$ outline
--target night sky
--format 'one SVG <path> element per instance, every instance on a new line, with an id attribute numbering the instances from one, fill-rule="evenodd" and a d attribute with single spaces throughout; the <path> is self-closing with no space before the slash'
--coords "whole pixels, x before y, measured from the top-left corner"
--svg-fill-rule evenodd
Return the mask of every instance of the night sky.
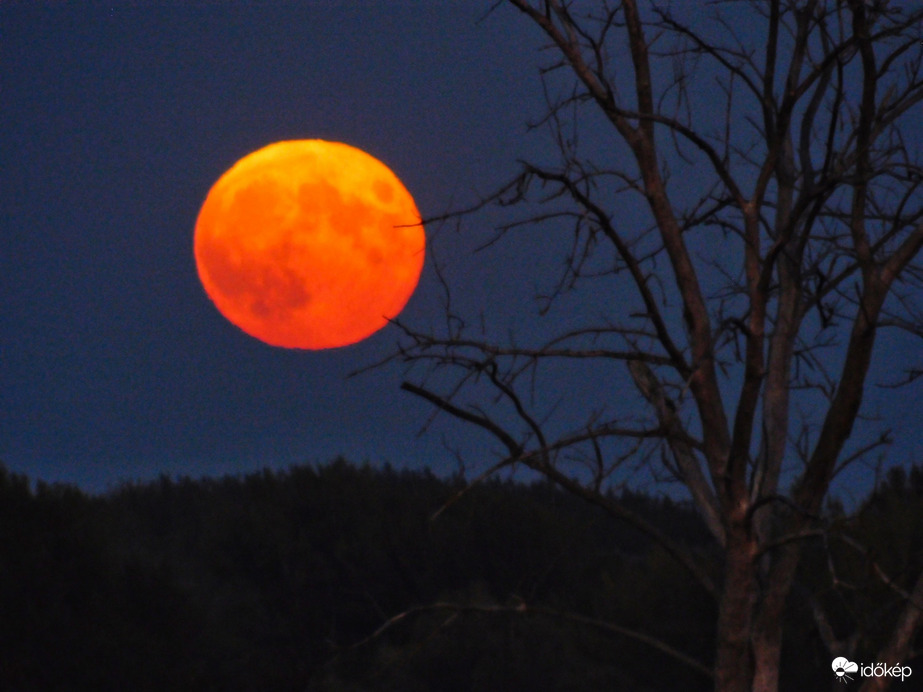
<path id="1" fill-rule="evenodd" d="M 12 471 L 101 491 L 124 478 L 235 473 L 344 456 L 352 460 L 449 469 L 439 436 L 417 437 L 430 409 L 399 389 L 401 370 L 389 367 L 347 380 L 347 374 L 392 353 L 399 334 L 389 326 L 362 344 L 329 351 L 295 351 L 268 347 L 229 324 L 208 300 L 198 280 L 192 253 L 192 233 L 199 208 L 212 183 L 239 158 L 275 140 L 318 138 L 349 143 L 383 160 L 404 181 L 425 217 L 469 203 L 511 175 L 526 132 L 525 108 L 540 112 L 534 57 L 537 35 L 505 12 L 479 22 L 484 9 L 477 3 L 41 3 L 4 1 L 0 10 L 0 203 L 2 223 L 0 343 L 0 458 Z M 402 317 L 418 323 L 439 317 L 431 262 Z M 462 271 L 482 272 L 463 243 L 451 238 Z M 491 302 L 489 288 L 471 297 L 472 302 Z"/>
<path id="2" fill-rule="evenodd" d="M 484 18 L 487 2 L 143 3 L 3 1 L 0 5 L 0 271 L 0 459 L 11 471 L 100 492 L 125 480 L 238 473 L 305 462 L 321 463 L 343 454 L 347 459 L 448 472 L 455 468 L 449 444 L 486 456 L 479 434 L 441 427 L 417 436 L 432 410 L 427 404 L 399 390 L 403 371 L 398 363 L 347 379 L 348 374 L 392 354 L 400 332 L 391 325 L 358 345 L 318 353 L 272 348 L 244 334 L 218 314 L 199 284 L 191 249 L 195 218 L 209 188 L 237 159 L 275 140 L 320 138 L 352 144 L 381 159 L 402 179 L 426 219 L 472 203 L 516 173 L 516 159 L 549 157 L 548 138 L 526 126 L 545 111 L 537 68 L 542 64 L 539 31 L 506 6 Z M 522 275 L 561 260 L 537 256 L 535 242 L 502 246 L 489 255 L 474 252 L 492 223 L 488 213 L 466 236 L 438 223 L 427 227 L 428 242 L 447 269 L 457 307 L 515 326 L 517 301 L 528 301 L 537 284 Z M 440 321 L 442 294 L 429 256 L 421 282 L 400 319 L 423 327 Z M 584 395 L 600 383 L 566 384 Z M 595 124 L 587 120 L 585 137 L 592 142 Z M 906 411 L 902 429 L 914 430 Z"/>

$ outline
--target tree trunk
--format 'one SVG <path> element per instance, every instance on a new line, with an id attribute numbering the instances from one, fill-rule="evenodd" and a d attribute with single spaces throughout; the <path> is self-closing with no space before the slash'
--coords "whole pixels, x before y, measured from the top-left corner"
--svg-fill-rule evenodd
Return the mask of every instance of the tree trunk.
<path id="1" fill-rule="evenodd" d="M 741 516 L 731 523 L 727 531 L 727 548 L 723 590 L 719 610 L 715 675 L 715 688 L 717 692 L 750 692 L 753 673 L 753 659 L 751 647 L 751 632 L 756 595 L 758 591 L 755 567 L 755 542 L 745 522 L 745 517 Z"/>

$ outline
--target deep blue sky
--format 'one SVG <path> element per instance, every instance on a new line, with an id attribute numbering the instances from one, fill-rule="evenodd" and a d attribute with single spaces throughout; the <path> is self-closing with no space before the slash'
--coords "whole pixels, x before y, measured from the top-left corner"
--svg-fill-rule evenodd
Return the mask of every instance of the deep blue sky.
<path id="1" fill-rule="evenodd" d="M 545 111 L 538 71 L 542 41 L 537 30 L 506 6 L 482 20 L 488 2 L 237 2 L 117 3 L 5 1 L 0 2 L 0 380 L 0 460 L 13 471 L 98 491 L 124 480 L 166 475 L 213 475 L 327 460 L 341 454 L 352 460 L 451 471 L 456 467 L 442 440 L 488 459 L 486 439 L 473 430 L 436 429 L 417 437 L 432 408 L 400 390 L 401 367 L 387 367 L 348 380 L 345 375 L 392 352 L 399 334 L 390 326 L 361 344 L 322 353 L 268 347 L 229 324 L 212 306 L 198 282 L 192 254 L 192 234 L 197 212 L 211 184 L 239 158 L 273 141 L 308 137 L 342 141 L 363 149 L 390 165 L 413 194 L 424 218 L 466 205 L 514 174 L 517 159 L 548 157 L 547 139 L 525 126 Z M 491 225 L 489 214 L 467 236 L 430 226 L 428 239 L 449 268 L 456 304 L 515 327 L 519 304 L 530 299 L 561 255 L 545 251 L 549 235 L 499 247 L 490 256 L 471 254 Z M 598 394 L 611 400 L 625 374 L 563 372 L 556 387 L 582 402 Z M 440 320 L 440 291 L 429 259 L 421 283 L 401 318 L 420 327 Z M 582 142 L 611 147 L 611 132 L 583 120 Z M 904 459 L 916 455 L 915 416 L 904 407 Z M 560 319 L 581 319 L 575 310 L 559 312 Z"/>
<path id="2" fill-rule="evenodd" d="M 426 217 L 472 200 L 511 174 L 526 130 L 524 108 L 541 109 L 535 71 L 535 33 L 527 26 L 491 19 L 479 23 L 480 3 L 369 2 L 249 3 L 44 3 L 28 1 L 0 5 L 0 207 L 2 211 L 0 346 L 0 459 L 13 471 L 99 490 L 122 479 L 236 472 L 345 455 L 352 460 L 449 467 L 439 437 L 416 438 L 429 409 L 398 389 L 401 373 L 393 367 L 346 381 L 346 374 L 391 352 L 398 335 L 388 327 L 363 344 L 324 353 L 273 349 L 245 335 L 220 317 L 199 285 L 191 252 L 195 216 L 212 182 L 240 157 L 268 143 L 284 139 L 319 138 L 352 143 L 384 161 L 401 177 Z M 414 321 L 437 308 L 430 265 L 403 316 Z"/>

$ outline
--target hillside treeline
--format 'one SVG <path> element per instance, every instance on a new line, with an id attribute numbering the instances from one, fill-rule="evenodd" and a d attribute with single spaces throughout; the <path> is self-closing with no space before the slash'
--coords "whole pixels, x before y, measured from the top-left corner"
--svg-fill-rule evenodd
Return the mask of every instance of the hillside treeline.
<path id="1" fill-rule="evenodd" d="M 460 479 L 441 479 L 428 472 L 357 467 L 341 460 L 328 465 L 218 479 L 167 479 L 127 485 L 101 496 L 89 496 L 70 486 L 38 484 L 0 468 L 0 690 L 473 690 L 710 689 L 708 677 L 669 653 L 670 647 L 710 665 L 716 608 L 709 596 L 665 553 L 640 534 L 594 508 L 543 483 L 485 482 L 445 507 L 462 487 Z M 923 475 L 916 469 L 908 477 L 898 471 L 866 505 L 852 533 L 877 541 L 877 553 L 897 577 L 920 569 Z M 861 560 L 844 553 L 836 559 L 841 578 L 856 581 L 855 597 L 841 609 L 838 632 L 887 620 L 878 607 L 889 600 Z M 707 534 L 691 511 L 671 500 L 623 493 L 620 499 L 710 560 Z M 798 655 L 785 675 L 806 690 L 829 686 L 829 660 L 809 618 L 796 620 Z M 833 600 L 840 592 L 824 588 L 828 560 L 817 560 L 805 580 Z"/>

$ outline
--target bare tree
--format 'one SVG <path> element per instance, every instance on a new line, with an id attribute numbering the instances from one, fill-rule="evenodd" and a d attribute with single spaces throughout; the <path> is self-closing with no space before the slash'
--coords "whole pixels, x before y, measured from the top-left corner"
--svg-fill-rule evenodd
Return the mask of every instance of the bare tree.
<path id="1" fill-rule="evenodd" d="M 460 317 L 450 314 L 443 332 L 424 332 L 405 324 L 399 357 L 419 367 L 403 387 L 447 414 L 486 431 L 503 446 L 490 471 L 517 465 L 528 467 L 650 535 L 716 598 L 719 613 L 713 674 L 717 691 L 777 690 L 787 609 L 794 598 L 810 603 L 830 657 L 854 654 L 856 638 L 836 638 L 823 607 L 797 580 L 807 542 L 826 545 L 835 524 L 824 517 L 825 501 L 836 473 L 891 443 L 889 431 L 860 423 L 878 334 L 888 328 L 923 337 L 920 251 L 923 246 L 923 172 L 909 127 L 919 128 L 922 93 L 921 11 L 902 11 L 896 3 L 855 0 L 780 0 L 696 3 L 582 2 L 563 0 L 500 0 L 543 33 L 553 58 L 541 71 L 549 108 L 543 122 L 554 137 L 560 160 L 553 165 L 526 162 L 513 180 L 482 203 L 522 209 L 521 216 L 500 228 L 498 237 L 549 224 L 570 240 L 565 269 L 542 311 L 576 288 L 595 285 L 613 293 L 600 320 L 556 333 L 551 319 L 543 341 L 524 345 L 511 335 L 472 334 Z M 653 477 L 680 483 L 709 529 L 722 561 L 713 566 L 605 492 L 624 466 L 640 459 Z M 584 421 L 563 432 L 532 388 L 548 367 L 571 360 L 623 362 L 637 402 L 633 406 L 587 401 Z M 909 658 L 923 613 L 922 576 L 901 593 L 901 610 L 874 660 L 892 664 Z M 587 150 L 579 141 L 580 118 L 601 118 L 614 134 L 612 148 Z M 890 361 L 881 365 L 890 382 L 909 386 L 919 372 Z M 647 222 L 638 224 L 622 211 L 632 205 L 643 209 Z M 889 678 L 869 678 L 862 689 L 884 689 Z M 884 582 L 898 583 L 876 566 Z"/>

